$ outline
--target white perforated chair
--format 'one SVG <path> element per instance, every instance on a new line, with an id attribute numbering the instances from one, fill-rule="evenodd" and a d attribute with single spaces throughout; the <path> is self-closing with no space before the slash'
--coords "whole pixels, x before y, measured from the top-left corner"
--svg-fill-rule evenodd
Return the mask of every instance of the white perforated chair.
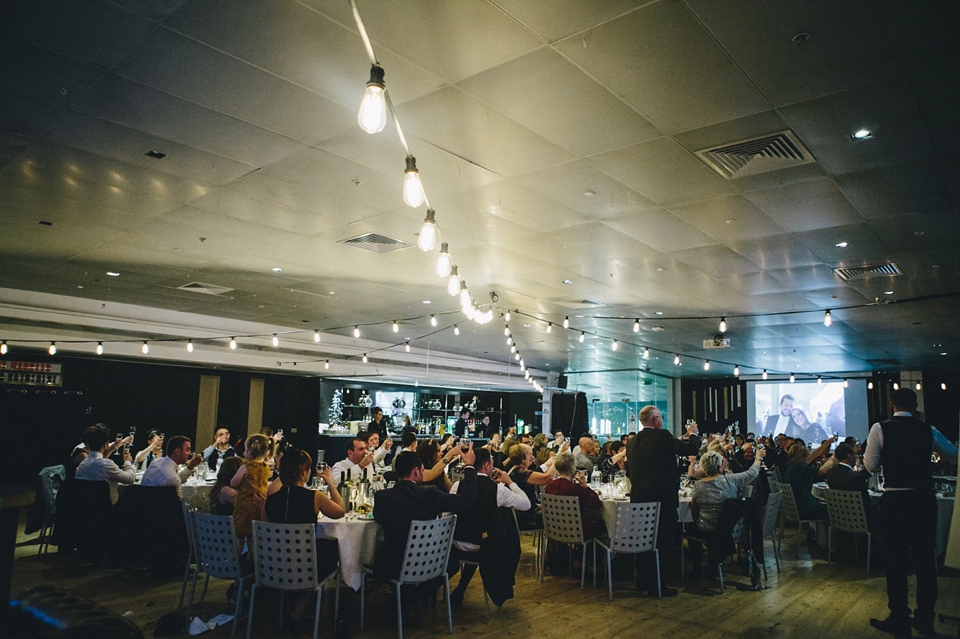
<path id="1" fill-rule="evenodd" d="M 185 524 L 189 550 L 187 556 L 184 576 L 181 589 L 180 599 L 178 605 L 178 609 L 183 606 L 186 590 L 187 583 L 191 570 L 194 570 L 194 577 L 196 577 L 196 557 L 197 557 L 192 518 L 191 514 L 195 511 L 186 500 L 181 499 L 181 503 Z M 205 581 L 203 591 L 201 595 L 201 600 L 205 596 L 207 585 Z"/>
<path id="2" fill-rule="evenodd" d="M 828 561 L 832 561 L 832 533 L 835 528 L 841 531 L 857 534 L 867 534 L 867 546 L 866 569 L 869 574 L 871 563 L 871 533 L 868 528 L 866 515 L 863 503 L 862 494 L 858 491 L 850 491 L 827 489 L 825 493 L 829 520 L 828 539 Z"/>
<path id="3" fill-rule="evenodd" d="M 799 551 L 802 540 L 799 536 L 802 529 L 802 524 L 807 523 L 811 530 L 815 530 L 813 527 L 813 522 L 821 520 L 809 519 L 801 519 L 792 486 L 787 483 L 775 482 L 776 489 L 782 496 L 780 512 L 785 521 L 793 521 L 797 522 L 798 528 L 797 553 L 799 557 Z M 780 540 L 782 544 L 783 531 L 785 527 L 784 523 L 781 523 Z"/>
<path id="4" fill-rule="evenodd" d="M 659 567 L 659 553 L 656 547 L 660 508 L 660 502 L 648 503 L 617 503 L 615 509 L 613 528 L 610 535 L 609 546 L 598 540 L 596 543 L 607 551 L 607 571 L 609 599 L 613 598 L 611 560 L 613 555 L 620 553 L 627 554 L 636 554 L 653 551 L 656 557 L 658 594 L 661 592 L 661 581 Z"/>
<path id="5" fill-rule="evenodd" d="M 490 611 L 488 595 L 481 575 L 479 576 L 481 583 L 481 588 L 483 593 L 486 610 L 487 619 L 490 620 Z M 459 561 L 461 571 L 464 565 L 471 565 L 477 567 L 479 572 L 479 559 L 475 560 L 461 559 Z"/>
<path id="6" fill-rule="evenodd" d="M 415 520 L 411 521 L 407 542 L 398 578 L 389 582 L 395 585 L 396 592 L 398 636 L 402 639 L 402 619 L 401 586 L 421 583 L 442 576 L 444 580 L 449 626 L 449 635 L 453 633 L 449 578 L 446 572 L 457 516 L 451 515 L 431 520 Z M 361 630 L 363 630 L 365 606 L 365 578 L 361 583 Z M 364 573 L 372 572 L 372 568 L 364 566 Z"/>
<path id="7" fill-rule="evenodd" d="M 283 594 L 287 591 L 315 591 L 317 597 L 314 620 L 313 638 L 317 637 L 319 623 L 322 591 L 325 585 L 332 580 L 337 584 L 335 611 L 335 619 L 339 601 L 339 588 L 338 569 L 325 576 L 319 574 L 316 541 L 316 524 L 288 524 L 253 521 L 254 582 L 251 592 L 248 618 L 247 639 L 250 639 L 257 590 L 260 586 L 281 590 L 280 620 L 282 625 L 283 611 Z"/>
<path id="8" fill-rule="evenodd" d="M 510 508 L 520 536 L 531 535 L 535 554 L 534 567 L 536 571 L 540 571 L 541 567 L 543 546 L 542 542 L 543 534 L 543 528 L 521 530 L 519 526 L 519 522 L 515 508 Z M 533 509 L 538 506 L 532 505 Z"/>
<path id="9" fill-rule="evenodd" d="M 203 591 L 205 595 L 210 576 L 237 581 L 237 598 L 232 632 L 231 637 L 235 637 L 237 621 L 241 613 L 243 596 L 247 580 L 253 577 L 252 573 L 243 573 L 236 541 L 233 517 L 207 514 L 196 512 L 188 512 L 188 535 L 191 539 L 191 545 L 196 553 L 196 569 L 194 573 L 186 616 L 189 621 L 191 615 L 198 573 L 202 572 L 206 575 Z"/>
<path id="10" fill-rule="evenodd" d="M 44 505 L 44 517 L 38 539 L 38 554 L 49 550 L 49 543 L 55 523 L 56 509 L 56 497 L 60 484 L 66 480 L 66 471 L 63 465 L 42 468 L 38 474 L 38 478 L 42 489 L 42 498 Z"/>
<path id="11" fill-rule="evenodd" d="M 596 538 L 585 539 L 584 535 L 580 511 L 579 497 L 573 496 L 543 494 L 542 499 L 542 512 L 544 524 L 544 543 L 549 540 L 571 545 L 582 545 L 583 551 L 581 566 L 581 590 L 584 590 L 587 550 L 588 546 L 593 545 L 593 573 L 594 587 L 596 583 Z M 544 577 L 546 558 L 546 552 L 542 552 L 541 577 L 541 583 Z"/>
<path id="12" fill-rule="evenodd" d="M 768 498 L 763 515 L 762 524 L 762 539 L 770 539 L 772 544 L 775 561 L 778 573 L 780 572 L 779 555 L 779 545 L 776 533 L 776 527 L 783 495 L 783 492 L 771 492 Z M 767 576 L 765 559 L 763 563 L 764 579 L 766 580 Z"/>

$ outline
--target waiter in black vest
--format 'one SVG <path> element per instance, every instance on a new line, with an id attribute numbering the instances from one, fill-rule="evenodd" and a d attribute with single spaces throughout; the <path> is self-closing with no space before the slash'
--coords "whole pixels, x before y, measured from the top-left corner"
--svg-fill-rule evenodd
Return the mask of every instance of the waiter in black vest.
<path id="1" fill-rule="evenodd" d="M 864 457 L 865 467 L 872 472 L 883 471 L 884 491 L 881 501 L 881 529 L 883 538 L 882 551 L 885 564 L 889 614 L 886 620 L 870 619 L 871 625 L 896 636 L 911 636 L 911 625 L 925 635 L 934 636 L 934 609 L 938 594 L 936 547 L 937 507 L 934 490 L 932 454 L 933 442 L 931 427 L 912 415 L 918 404 L 916 392 L 902 387 L 892 393 L 890 403 L 893 415 L 890 419 L 874 424 L 869 432 Z M 911 622 L 908 594 L 907 573 L 911 567 L 915 568 L 917 577 L 916 608 Z"/>

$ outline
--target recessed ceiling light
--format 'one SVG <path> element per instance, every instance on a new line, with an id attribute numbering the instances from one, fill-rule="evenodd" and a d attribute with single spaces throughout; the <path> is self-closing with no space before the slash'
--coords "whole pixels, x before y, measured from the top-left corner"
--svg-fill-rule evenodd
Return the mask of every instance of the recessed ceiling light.
<path id="1" fill-rule="evenodd" d="M 663 312 L 661 311 L 656 311 L 655 314 L 659 316 L 663 315 Z"/>
<path id="2" fill-rule="evenodd" d="M 119 272 L 109 271 L 105 273 L 109 276 L 116 277 L 120 276 L 120 274 Z"/>
<path id="3" fill-rule="evenodd" d="M 78 290 L 79 289 L 83 289 L 85 287 L 82 285 L 77 285 Z"/>
<path id="4" fill-rule="evenodd" d="M 566 279 L 561 283 L 568 285 L 573 283 L 572 280 Z"/>
<path id="5" fill-rule="evenodd" d="M 274 267 L 273 266 L 272 271 L 278 273 L 282 272 L 282 268 L 280 267 Z"/>
<path id="6" fill-rule="evenodd" d="M 431 300 L 423 300 L 423 302 L 421 303 L 428 305 L 432 303 Z"/>
<path id="7" fill-rule="evenodd" d="M 726 224 L 731 225 L 737 223 L 737 220 L 732 218 L 730 219 L 725 220 L 725 221 Z"/>
<path id="8" fill-rule="evenodd" d="M 663 331 L 665 330 L 663 326 L 653 326 L 651 330 L 654 331 Z"/>
<path id="9" fill-rule="evenodd" d="M 872 138 L 872 131 L 865 129 L 861 129 L 852 134 L 853 139 L 858 140 L 862 140 Z"/>
<path id="10" fill-rule="evenodd" d="M 942 356 L 946 356 L 947 354 L 947 352 L 941 352 L 940 355 Z"/>
<path id="11" fill-rule="evenodd" d="M 588 190 L 584 192 L 584 196 L 588 198 L 592 198 L 596 195 L 595 191 L 589 190 Z"/>
<path id="12" fill-rule="evenodd" d="M 663 272 L 665 269 L 662 267 L 657 267 L 656 270 L 658 272 Z"/>
<path id="13" fill-rule="evenodd" d="M 836 247 L 842 248 L 846 248 L 848 246 L 848 242 L 844 241 L 838 243 L 836 243 Z"/>
<path id="14" fill-rule="evenodd" d="M 926 233 L 923 231 L 918 231 L 914 232 L 914 235 L 920 237 L 918 236 L 922 236 Z"/>
<path id="15" fill-rule="evenodd" d="M 884 291 L 883 294 L 886 295 L 893 295 L 894 293 L 894 291 Z"/>
<path id="16" fill-rule="evenodd" d="M 531 326 L 530 324 L 523 324 L 523 327 L 528 328 L 532 327 Z"/>
<path id="17" fill-rule="evenodd" d="M 329 291 L 328 294 L 331 295 L 335 295 L 335 292 L 333 291 Z"/>

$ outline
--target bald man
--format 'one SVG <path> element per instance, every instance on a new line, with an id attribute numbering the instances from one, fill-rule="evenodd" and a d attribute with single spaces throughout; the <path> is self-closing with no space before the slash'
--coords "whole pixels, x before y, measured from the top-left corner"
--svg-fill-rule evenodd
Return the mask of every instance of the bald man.
<path id="1" fill-rule="evenodd" d="M 599 450 L 599 445 L 591 436 L 584 436 L 579 439 L 579 452 L 575 455 L 576 467 L 585 471 L 588 477 L 593 473 L 596 454 Z"/>

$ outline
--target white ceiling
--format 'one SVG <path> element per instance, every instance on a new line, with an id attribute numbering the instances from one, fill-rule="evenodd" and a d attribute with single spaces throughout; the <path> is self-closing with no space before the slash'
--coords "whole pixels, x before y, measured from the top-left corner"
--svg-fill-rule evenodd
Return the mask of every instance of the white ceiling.
<path id="1" fill-rule="evenodd" d="M 527 364 L 543 370 L 583 371 L 644 368 L 670 376 L 703 374 L 702 358 L 722 360 L 709 374 L 730 374 L 734 362 L 751 369 L 828 373 L 889 368 L 958 366 L 960 153 L 957 2 L 732 0 L 590 1 L 507 0 L 357 1 L 444 238 L 477 301 L 496 291 L 500 305 L 558 324 L 569 314 L 574 331 L 553 330 L 528 317 L 510 324 Z M 378 255 L 336 242 L 373 231 L 415 245 L 424 212 L 404 206 L 400 195 L 405 153 L 392 129 L 370 137 L 354 119 L 370 66 L 345 0 L 154 0 L 71 3 L 25 0 L 0 6 L 0 217 L 0 287 L 137 305 L 297 329 L 371 324 L 360 341 L 396 342 L 389 321 L 459 308 L 433 273 L 435 257 L 413 248 Z M 816 162 L 759 175 L 725 180 L 699 160 L 694 151 L 785 130 L 794 132 Z M 432 348 L 501 362 L 507 354 L 500 320 L 455 337 L 451 330 L 431 337 Z M 831 269 L 896 262 L 905 275 L 844 282 Z M 701 348 L 726 314 L 734 347 L 719 354 Z M 175 288 L 195 280 L 235 289 L 221 298 L 184 292 Z M 922 299 L 834 311 L 831 328 L 822 326 L 823 309 Z M 422 320 L 404 328 L 414 339 L 435 330 Z M 869 141 L 850 138 L 861 127 L 874 132 Z M 673 352 L 700 359 L 673 366 Z M 649 361 L 634 344 L 656 349 Z M 167 154 L 161 161 L 144 156 L 150 149 Z M 810 36 L 801 47 L 792 40 L 800 32 Z M 579 344 L 579 329 L 594 334 Z"/>

